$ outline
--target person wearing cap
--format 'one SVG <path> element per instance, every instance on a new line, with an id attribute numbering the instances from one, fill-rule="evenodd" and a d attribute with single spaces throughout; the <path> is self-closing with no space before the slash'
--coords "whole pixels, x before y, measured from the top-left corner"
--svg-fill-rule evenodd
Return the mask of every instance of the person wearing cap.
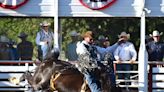
<path id="1" fill-rule="evenodd" d="M 164 42 L 161 42 L 160 40 L 160 36 L 164 33 L 159 33 L 159 31 L 155 30 L 154 30 L 152 34 L 149 35 L 153 38 L 153 41 L 152 41 L 148 43 L 147 44 L 147 49 L 148 53 L 149 61 L 163 61 L 164 55 Z"/>
<path id="2" fill-rule="evenodd" d="M 98 52 L 100 56 L 101 62 L 105 64 L 106 64 L 106 66 L 110 69 L 111 69 L 109 73 L 109 78 L 110 76 L 112 86 L 115 87 L 116 85 L 115 69 L 113 62 L 115 60 L 114 57 L 114 52 L 121 42 L 122 40 L 122 38 L 121 38 L 114 44 L 110 46 L 110 43 L 108 38 L 101 35 L 98 37 L 99 42 L 100 42 L 99 46 L 96 46 Z"/>
<path id="3" fill-rule="evenodd" d="M 11 38 L 8 44 L 10 52 L 10 59 L 13 60 L 19 60 L 18 50 L 16 45 L 15 40 L 14 42 Z"/>
<path id="4" fill-rule="evenodd" d="M 135 62 L 137 57 L 137 53 L 133 44 L 134 43 L 129 42 L 128 39 L 130 38 L 130 34 L 128 34 L 125 32 L 120 32 L 122 33 L 118 36 L 121 41 L 119 45 L 116 49 L 114 53 L 114 57 L 117 62 L 117 63 L 121 63 L 127 61 L 129 61 L 131 63 Z M 118 70 L 125 71 L 129 71 L 131 69 L 131 65 L 127 64 L 120 64 L 120 65 L 118 64 L 116 68 Z M 118 78 L 121 79 L 130 79 L 130 74 L 128 73 L 124 74 L 126 75 L 122 74 L 118 74 Z"/>
<path id="5" fill-rule="evenodd" d="M 99 45 L 100 46 L 104 48 L 107 48 L 110 44 L 108 37 L 103 37 L 105 36 L 101 35 L 98 37 Z"/>
<path id="6" fill-rule="evenodd" d="M 38 47 L 38 57 L 40 61 L 41 59 L 41 61 L 45 59 L 46 59 L 47 56 L 50 51 L 52 50 L 53 46 L 53 39 L 54 39 L 53 35 L 54 35 L 52 31 L 49 29 L 50 23 L 46 22 L 48 21 L 44 21 L 40 24 L 41 28 L 40 30 L 37 34 L 36 39 L 36 43 Z"/>
<path id="7" fill-rule="evenodd" d="M 66 51 L 66 57 L 68 60 L 69 61 L 77 61 L 78 57 L 77 52 L 76 54 L 76 49 L 79 42 L 80 42 L 79 39 L 80 33 L 75 32 L 77 31 L 72 31 L 71 33 L 70 31 L 71 41 L 67 46 Z"/>
<path id="8" fill-rule="evenodd" d="M 22 32 L 17 36 L 22 40 L 20 41 L 22 42 L 18 43 L 17 48 L 19 56 L 19 60 L 32 60 L 33 52 L 33 46 L 32 42 L 28 41 L 27 42 L 27 37 L 28 35 L 26 33 Z"/>

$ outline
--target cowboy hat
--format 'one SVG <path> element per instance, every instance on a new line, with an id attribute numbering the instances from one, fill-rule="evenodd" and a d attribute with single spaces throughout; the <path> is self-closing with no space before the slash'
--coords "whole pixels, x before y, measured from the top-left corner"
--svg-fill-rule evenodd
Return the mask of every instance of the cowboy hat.
<path id="1" fill-rule="evenodd" d="M 22 32 L 18 35 L 19 38 L 23 38 L 28 36 L 26 33 Z"/>
<path id="2" fill-rule="evenodd" d="M 159 36 L 163 35 L 163 32 L 159 33 L 159 31 L 155 30 L 151 33 L 153 34 L 150 34 L 151 37 L 155 36 Z"/>
<path id="3" fill-rule="evenodd" d="M 128 34 L 125 32 L 121 32 L 121 34 L 117 36 L 120 38 L 123 37 L 127 37 L 129 39 L 130 38 L 130 34 Z"/>
<path id="4" fill-rule="evenodd" d="M 40 26 L 49 26 L 50 24 L 50 23 L 46 21 L 42 21 L 44 22 L 40 23 Z"/>
<path id="5" fill-rule="evenodd" d="M 81 34 L 76 32 L 77 31 L 72 31 L 71 33 L 70 31 L 70 36 L 79 36 Z"/>

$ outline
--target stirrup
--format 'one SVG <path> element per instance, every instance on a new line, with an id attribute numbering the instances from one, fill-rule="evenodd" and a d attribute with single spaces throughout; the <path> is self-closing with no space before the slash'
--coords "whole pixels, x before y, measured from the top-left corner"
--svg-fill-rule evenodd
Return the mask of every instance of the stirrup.
<path id="1" fill-rule="evenodd" d="M 50 82 L 50 86 L 51 90 L 56 91 L 56 88 L 54 83 L 61 74 L 62 73 L 56 73 L 58 74 L 53 74 L 51 77 Z"/>
<path id="2" fill-rule="evenodd" d="M 84 81 L 81 87 L 81 91 L 79 92 L 86 92 L 87 88 L 87 86 L 88 84 L 86 79 L 84 79 Z"/>

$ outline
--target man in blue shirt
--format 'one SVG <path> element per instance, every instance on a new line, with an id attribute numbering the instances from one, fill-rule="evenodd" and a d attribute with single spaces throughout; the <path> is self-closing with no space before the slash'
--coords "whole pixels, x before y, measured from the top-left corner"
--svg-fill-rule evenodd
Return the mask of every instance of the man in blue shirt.
<path id="1" fill-rule="evenodd" d="M 160 33 L 156 30 L 154 31 L 153 32 L 150 36 L 153 38 L 153 41 L 149 42 L 147 45 L 147 49 L 149 57 L 149 61 L 162 61 L 164 57 L 164 42 L 161 42 L 160 39 L 160 35 L 161 37 L 162 33 Z"/>
<path id="2" fill-rule="evenodd" d="M 131 63 L 135 62 L 137 57 L 137 53 L 135 49 L 134 44 L 129 41 L 130 36 L 131 35 L 126 33 L 126 32 L 120 32 L 122 33 L 118 36 L 120 40 L 122 37 L 122 40 L 118 47 L 117 48 L 114 53 L 114 57 L 117 62 L 118 63 L 123 63 L 123 64 L 119 64 L 117 65 L 116 69 L 119 71 L 130 71 L 131 69 L 131 65 L 129 64 L 124 64 L 124 62 L 126 62 L 126 61 L 130 63 Z M 122 73 L 119 73 L 118 75 L 118 79 L 124 79 L 129 80 L 130 78 L 130 73 L 124 73 L 126 74 Z M 127 84 L 129 84 L 128 82 Z"/>

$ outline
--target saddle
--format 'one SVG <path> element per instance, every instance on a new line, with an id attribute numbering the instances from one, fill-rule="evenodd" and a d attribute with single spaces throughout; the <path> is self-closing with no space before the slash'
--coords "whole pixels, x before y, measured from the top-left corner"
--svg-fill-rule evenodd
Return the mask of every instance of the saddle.
<path id="1" fill-rule="evenodd" d="M 68 69 L 68 73 L 67 71 L 66 73 L 67 69 L 61 69 L 61 71 L 55 73 L 51 76 L 50 83 L 50 89 L 52 89 L 54 91 L 58 90 L 57 89 L 57 85 L 55 84 L 56 80 L 57 82 L 59 78 L 60 80 L 60 77 L 69 75 L 73 74 L 71 75 L 77 74 L 80 75 L 80 73 L 82 77 L 83 76 L 82 80 L 81 78 L 82 84 L 80 89 L 82 90 L 79 92 L 90 92 L 90 89 L 89 89 L 87 81 L 84 77 L 83 74 L 76 69 L 74 68 L 70 68 L 69 67 L 70 71 Z M 102 89 L 106 90 L 105 89 L 109 90 L 110 88 L 110 80 L 109 80 L 107 75 L 106 75 L 104 71 L 103 70 L 103 74 L 102 71 L 96 70 L 96 76 L 98 76 L 98 80 L 99 79 L 102 86 Z M 106 92 L 108 91 L 104 91 L 102 92 Z M 75 70 L 76 72 L 77 73 L 74 72 Z M 73 70 L 73 73 L 72 72 Z"/>
<path id="2" fill-rule="evenodd" d="M 50 89 L 54 91 L 57 91 L 56 86 L 54 83 L 55 80 L 56 82 L 57 78 L 59 78 L 61 75 L 61 73 L 57 73 L 59 74 L 54 74 L 51 76 L 50 85 Z M 86 80 L 85 79 L 81 87 L 81 91 L 79 92 L 87 92 L 87 90 L 89 90 L 88 84 Z"/>

